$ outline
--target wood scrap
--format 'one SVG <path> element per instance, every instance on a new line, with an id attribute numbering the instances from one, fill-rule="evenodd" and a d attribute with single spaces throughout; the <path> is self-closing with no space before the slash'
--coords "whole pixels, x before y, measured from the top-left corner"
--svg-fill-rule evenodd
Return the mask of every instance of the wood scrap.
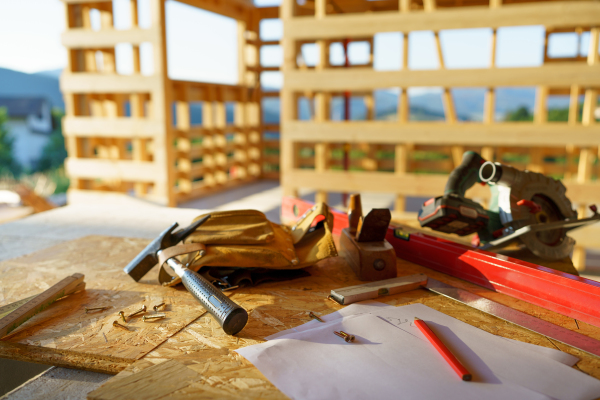
<path id="1" fill-rule="evenodd" d="M 84 274 L 76 273 L 63 279 L 45 291 L 38 295 L 27 298 L 25 302 L 21 301 L 17 302 L 18 306 L 4 315 L 0 316 L 0 339 L 8 334 L 29 319 L 38 313 L 44 310 L 58 300 L 71 294 L 85 289 Z M 3 309 L 11 306 L 4 306 Z"/>
<path id="2" fill-rule="evenodd" d="M 79 271 L 86 273 L 87 291 L 71 295 L 68 302 L 58 302 L 44 312 L 33 317 L 1 341 L 0 344 L 20 344 L 32 349 L 39 347 L 85 354 L 85 356 L 74 358 L 71 367 L 86 368 L 86 356 L 91 362 L 96 357 L 111 357 L 132 362 L 151 351 L 204 313 L 204 308 L 183 288 L 166 288 L 158 284 L 155 271 L 138 284 L 121 270 L 149 241 L 145 240 L 97 236 L 91 236 L 62 244 L 22 257 L 0 263 L 0 306 L 18 299 L 46 289 L 60 277 Z M 166 302 L 165 319 L 152 323 L 144 323 L 141 318 L 133 318 L 126 323 L 130 331 L 119 330 L 112 326 L 113 321 L 119 319 L 118 312 L 122 310 L 128 314 L 145 304 L 152 314 L 152 305 Z M 86 313 L 85 308 L 111 306 L 109 309 Z M 6 356 L 19 358 L 22 353 L 6 350 Z M 119 372 L 111 367 L 106 372 Z"/>

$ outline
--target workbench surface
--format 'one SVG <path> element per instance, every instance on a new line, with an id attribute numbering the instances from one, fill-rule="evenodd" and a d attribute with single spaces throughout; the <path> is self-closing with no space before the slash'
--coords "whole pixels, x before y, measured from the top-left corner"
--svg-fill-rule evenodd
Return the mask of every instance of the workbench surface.
<path id="1" fill-rule="evenodd" d="M 343 307 L 326 298 L 331 289 L 359 284 L 349 266 L 341 258 L 331 258 L 308 269 L 312 276 L 285 282 L 271 283 L 229 292 L 230 297 L 249 311 L 250 317 L 247 327 L 235 337 L 225 335 L 216 322 L 198 306 L 188 302 L 193 297 L 180 288 L 162 288 L 150 277 L 140 286 L 172 291 L 173 308 L 180 301 L 190 307 L 188 314 L 197 316 L 175 333 L 162 338 L 151 346 L 129 358 L 118 354 L 103 355 L 92 347 L 59 348 L 61 341 L 28 344 L 25 336 L 0 342 L 0 357 L 42 362 L 114 374 L 123 371 L 106 385 L 135 374 L 140 378 L 140 397 L 152 393 L 156 379 L 144 380 L 143 370 L 176 359 L 180 364 L 165 364 L 163 373 L 181 376 L 179 383 L 162 389 L 170 391 L 172 397 L 200 398 L 205 397 L 286 398 L 255 367 L 232 350 L 261 342 L 265 336 L 308 322 L 310 310 L 318 315 L 331 313 Z M 5 272 L 15 270 L 20 274 L 29 265 L 26 275 L 31 284 L 38 284 L 38 291 L 43 290 L 43 281 L 55 272 L 57 278 L 77 271 L 86 274 L 86 280 L 93 290 L 121 290 L 115 282 L 122 281 L 124 287 L 133 284 L 131 278 L 121 271 L 126 260 L 118 258 L 120 246 L 130 247 L 122 256 L 127 258 L 174 221 L 184 225 L 205 211 L 199 210 L 169 209 L 122 204 L 118 206 L 71 206 L 37 215 L 23 220 L 0 226 L 0 241 L 5 259 L 54 245 L 55 249 L 0 263 L 0 306 L 30 295 L 15 289 L 15 282 L 4 279 Z M 418 302 L 494 334 L 565 351 L 582 359 L 575 368 L 600 379 L 600 359 L 425 290 L 415 290 L 410 292 L 381 298 L 382 302 L 396 306 Z M 600 329 L 530 304 L 398 259 L 398 275 L 421 273 L 569 329 L 600 339 Z M 102 261 L 103 274 L 94 270 L 94 262 L 61 264 L 61 268 L 52 269 L 57 257 L 64 257 L 70 251 L 100 251 L 85 246 L 91 239 L 115 250 Z M 101 388 L 91 393 L 90 398 L 104 399 L 115 398 L 119 393 Z M 80 340 L 86 342 L 89 324 L 79 328 L 70 326 L 69 335 L 81 335 Z M 89 239 L 80 239 L 88 234 L 134 237 L 142 238 L 137 240 L 125 240 L 99 236 Z M 105 332 L 108 344 L 115 339 L 110 329 Z M 32 319 L 29 333 L 39 334 Z M 76 296 L 62 301 L 81 302 Z M 184 375 L 177 369 L 182 365 L 186 366 Z M 64 243 L 77 238 L 76 242 Z"/>

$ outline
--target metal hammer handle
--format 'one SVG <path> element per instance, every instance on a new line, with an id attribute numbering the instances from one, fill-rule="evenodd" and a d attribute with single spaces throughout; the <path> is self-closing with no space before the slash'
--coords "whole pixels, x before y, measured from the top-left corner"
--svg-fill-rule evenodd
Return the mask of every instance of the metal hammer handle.
<path id="1" fill-rule="evenodd" d="M 248 320 L 248 315 L 247 311 L 234 302 L 225 295 L 212 284 L 198 273 L 187 268 L 179 261 L 175 258 L 170 258 L 166 262 L 177 274 L 181 279 L 183 284 L 188 290 L 219 323 L 226 333 L 230 335 L 234 335 L 243 329 Z"/>

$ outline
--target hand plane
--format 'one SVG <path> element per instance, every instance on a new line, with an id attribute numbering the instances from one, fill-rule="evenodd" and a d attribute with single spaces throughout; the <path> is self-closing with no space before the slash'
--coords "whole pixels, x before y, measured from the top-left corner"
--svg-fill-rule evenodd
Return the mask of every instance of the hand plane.
<path id="1" fill-rule="evenodd" d="M 349 227 L 342 230 L 340 238 L 340 255 L 345 258 L 360 280 L 369 281 L 389 279 L 397 276 L 395 249 L 384 239 L 391 219 L 390 209 L 373 209 L 366 217 L 362 217 L 362 211 L 360 195 L 351 195 L 348 214 L 349 220 Z"/>

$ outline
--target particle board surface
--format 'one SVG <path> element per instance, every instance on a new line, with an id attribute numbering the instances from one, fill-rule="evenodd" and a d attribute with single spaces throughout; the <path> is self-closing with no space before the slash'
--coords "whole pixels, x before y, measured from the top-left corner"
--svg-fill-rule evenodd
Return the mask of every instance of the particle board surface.
<path id="1" fill-rule="evenodd" d="M 249 323 L 237 336 L 227 336 L 213 319 L 207 314 L 199 318 L 139 360 L 129 366 L 102 386 L 88 395 L 88 399 L 101 400 L 118 399 L 112 385 L 125 378 L 132 382 L 133 377 L 150 368 L 174 360 L 199 374 L 198 378 L 183 387 L 173 391 L 164 398 L 175 399 L 243 398 L 256 399 L 283 399 L 288 398 L 274 386 L 250 363 L 236 353 L 235 349 L 265 341 L 264 337 L 309 321 L 308 313 L 312 311 L 318 315 L 325 315 L 344 307 L 326 298 L 330 290 L 361 283 L 344 260 L 338 257 L 325 260 L 308 269 L 311 276 L 285 282 L 269 283 L 252 288 L 242 288 L 232 293 L 232 299 L 249 311 Z M 600 359 L 555 341 L 423 289 L 408 292 L 376 299 L 391 305 L 398 306 L 418 302 L 493 334 L 568 352 L 581 358 L 575 368 L 596 378 L 600 378 Z M 600 329 L 499 293 L 494 292 L 426 268 L 397 259 L 398 276 L 424 273 L 433 278 L 453 285 L 572 330 L 600 339 Z M 138 386 L 152 386 L 160 383 L 140 378 Z"/>
<path id="2" fill-rule="evenodd" d="M 204 309 L 186 290 L 162 287 L 156 280 L 155 269 L 137 284 L 122 269 L 133 257 L 147 245 L 148 240 L 120 238 L 101 236 L 88 236 L 33 253 L 29 255 L 0 263 L 0 305 L 4 305 L 40 292 L 66 276 L 78 272 L 85 274 L 87 289 L 58 301 L 46 310 L 32 318 L 0 342 L 0 356 L 42 362 L 53 356 L 61 359 L 56 365 L 60 365 L 116 373 L 125 366 L 146 354 L 204 313 Z M 167 304 L 164 310 L 168 318 L 145 324 L 140 317 L 130 319 L 127 324 L 123 323 L 117 313 L 123 309 L 126 315 L 145 305 L 152 314 L 152 306 L 163 302 Z M 95 307 L 110 306 L 108 310 L 86 313 L 85 307 Z M 112 326 L 115 319 L 130 328 L 129 332 Z M 35 353 L 41 353 L 37 361 Z"/>
<path id="3" fill-rule="evenodd" d="M 237 336 L 228 336 L 182 287 L 162 288 L 156 283 L 155 269 L 139 283 L 134 282 L 122 272 L 123 266 L 147 244 L 147 240 L 95 236 L 68 242 L 50 249 L 0 264 L 0 292 L 2 305 L 41 291 L 45 285 L 78 270 L 85 274 L 90 297 L 66 299 L 56 304 L 57 312 L 37 321 L 32 319 L 7 341 L 0 341 L 0 356 L 118 374 L 87 396 L 91 399 L 116 399 L 121 390 L 108 390 L 119 386 L 130 394 L 131 385 L 157 389 L 165 382 L 152 373 L 140 374 L 149 368 L 174 360 L 179 364 L 170 364 L 161 368 L 193 372 L 182 387 L 172 387 L 164 398 L 249 398 L 280 399 L 286 397 L 251 364 L 236 353 L 235 349 L 264 341 L 264 337 L 309 321 L 308 312 L 323 316 L 344 307 L 326 298 L 331 289 L 360 284 L 349 266 L 340 256 L 325 260 L 307 269 L 311 276 L 283 282 L 265 283 L 255 287 L 245 287 L 226 293 L 249 312 L 249 323 Z M 565 351 L 581 358 L 576 368 L 595 377 L 600 377 L 600 359 L 425 290 L 421 289 L 377 299 L 394 306 L 419 302 L 490 333 Z M 397 258 L 398 276 L 421 273 L 569 329 L 600 339 L 600 329 L 499 293 L 494 292 Z M 150 325 L 137 321 L 131 324 L 137 330 L 130 334 L 112 329 L 102 332 L 104 324 L 115 319 L 118 306 L 132 310 L 143 303 L 150 306 L 163 299 L 169 304 L 166 312 L 175 320 L 179 308 L 191 313 L 170 331 L 171 322 L 165 321 L 167 331 L 159 331 L 160 325 Z M 81 310 L 93 301 L 95 305 L 103 301 L 115 307 L 103 313 L 86 315 Z M 84 323 L 64 328 L 67 323 L 72 324 L 77 321 Z M 66 321 L 61 312 L 74 316 Z M 109 343 L 104 342 L 103 332 Z"/>

